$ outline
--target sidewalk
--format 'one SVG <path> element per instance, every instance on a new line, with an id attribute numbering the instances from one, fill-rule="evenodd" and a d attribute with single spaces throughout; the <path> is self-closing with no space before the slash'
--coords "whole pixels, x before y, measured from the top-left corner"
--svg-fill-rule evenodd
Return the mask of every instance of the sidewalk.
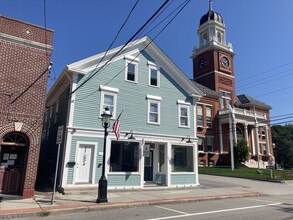
<path id="1" fill-rule="evenodd" d="M 0 219 L 16 218 L 20 217 L 39 216 L 44 216 L 50 214 L 56 214 L 78 212 L 84 212 L 92 210 L 96 210 L 117 208 L 143 206 L 168 203 L 177 203 L 191 201 L 198 201 L 216 199 L 244 197 L 261 196 L 261 192 L 255 192 L 250 189 L 246 189 L 242 187 L 232 187 L 226 188 L 224 187 L 208 189 L 198 186 L 200 187 L 184 188 L 179 188 L 153 187 L 141 190 L 132 190 L 108 191 L 108 203 L 96 204 L 97 194 L 97 190 L 85 191 L 75 191 L 67 192 L 63 195 L 57 192 L 55 195 L 55 202 L 51 206 L 51 201 L 52 193 L 36 192 L 35 197 L 30 199 L 20 199 L 20 197 L 4 197 L 0 205 Z"/>

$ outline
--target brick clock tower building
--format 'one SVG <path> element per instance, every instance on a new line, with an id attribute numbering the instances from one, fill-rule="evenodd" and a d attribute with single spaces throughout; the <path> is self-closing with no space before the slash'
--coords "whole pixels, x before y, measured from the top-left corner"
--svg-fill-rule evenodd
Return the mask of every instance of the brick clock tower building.
<path id="1" fill-rule="evenodd" d="M 268 163 L 269 159 L 274 159 L 273 155 L 270 125 L 270 106 L 251 97 L 244 94 L 237 96 L 235 86 L 234 61 L 234 54 L 231 42 L 226 44 L 226 27 L 222 16 L 218 13 L 212 10 L 211 1 L 208 12 L 201 17 L 198 30 L 199 44 L 198 48 L 195 48 L 192 55 L 193 63 L 193 72 L 194 82 L 206 95 L 198 101 L 197 110 L 197 129 L 199 157 L 199 165 L 231 165 L 231 158 L 229 153 L 231 150 L 231 146 L 235 146 L 239 140 L 243 140 L 247 141 L 249 152 L 249 157 L 246 165 L 252 167 L 265 167 Z"/>
<path id="2" fill-rule="evenodd" d="M 38 163 L 43 119 L 45 108 L 45 104 L 48 75 L 50 67 L 50 58 L 52 51 L 53 32 L 44 28 L 0 15 L 0 109 L 0 189 L 1 193 L 13 194 L 20 195 L 24 198 L 32 197 L 34 194 Z"/>

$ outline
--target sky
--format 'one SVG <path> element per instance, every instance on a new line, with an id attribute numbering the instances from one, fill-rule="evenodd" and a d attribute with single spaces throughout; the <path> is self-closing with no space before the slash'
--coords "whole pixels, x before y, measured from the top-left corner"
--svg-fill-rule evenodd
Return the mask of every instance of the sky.
<path id="1" fill-rule="evenodd" d="M 226 41 L 232 43 L 235 54 L 234 60 L 236 91 L 238 95 L 245 94 L 253 97 L 272 106 L 271 114 L 272 124 L 293 120 L 293 42 L 292 14 L 293 6 L 293 0 L 213 0 L 212 9 L 223 16 L 226 27 Z M 53 51 L 51 59 L 53 63 L 53 71 L 51 71 L 48 87 L 49 89 L 66 65 L 99 53 L 106 51 L 137 0 L 27 0 L 0 0 L 0 14 L 9 17 L 21 20 L 54 30 Z M 148 34 L 155 42 L 188 77 L 192 79 L 192 63 L 191 56 L 193 48 L 199 45 L 197 33 L 200 18 L 207 12 L 209 7 L 208 0 L 191 0 L 186 6 L 162 32 L 158 35 L 170 18 Z M 134 34 L 152 15 L 162 4 L 165 0 L 139 0 L 133 12 L 111 48 L 120 46 L 127 42 Z M 154 23 L 139 37 L 143 37 L 149 30 L 186 0 L 169 0 L 170 5 Z M 276 120 L 278 116 L 286 115 L 291 114 L 288 119 Z"/>

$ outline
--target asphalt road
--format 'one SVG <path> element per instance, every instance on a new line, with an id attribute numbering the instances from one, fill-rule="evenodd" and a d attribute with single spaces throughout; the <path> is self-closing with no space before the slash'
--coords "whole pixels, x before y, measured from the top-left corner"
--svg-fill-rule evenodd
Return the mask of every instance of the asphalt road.
<path id="1" fill-rule="evenodd" d="M 274 219 L 293 219 L 293 183 L 289 184 L 273 183 L 269 182 L 248 180 L 244 179 L 232 178 L 204 175 L 200 175 L 200 181 L 202 189 L 211 190 L 221 190 L 222 188 L 239 187 L 252 191 L 264 193 L 265 196 L 245 198 L 225 199 L 214 200 L 195 202 L 184 202 L 173 204 L 169 204 L 153 206 L 148 206 L 124 209 L 113 209 L 96 211 L 70 214 L 56 215 L 50 215 L 44 218 L 47 220 L 62 220 L 78 220 L 82 219 L 91 220 L 107 220 L 111 219 L 116 220 L 150 220 L 179 219 L 187 220 L 194 219 L 215 219 L 219 220 L 250 219 L 263 219 L 267 220 Z M 31 217 L 23 219 L 40 219 L 40 217 Z"/>
<path id="2" fill-rule="evenodd" d="M 164 205 L 140 207 L 135 208 L 106 210 L 101 211 L 84 213 L 48 216 L 44 219 L 49 220 L 78 220 L 82 219 L 91 220 L 125 220 L 154 220 L 177 219 L 189 220 L 194 219 L 205 219 L 230 220 L 241 219 L 245 220 L 258 219 L 264 219 L 268 220 L 273 219 L 293 219 L 293 195 L 287 195 L 286 198 L 281 198 L 277 196 L 266 196 L 250 198 L 227 199 L 196 202 L 182 203 Z M 40 217 L 28 218 L 26 219 L 40 219 Z M 286 202 L 291 201 L 291 204 Z"/>

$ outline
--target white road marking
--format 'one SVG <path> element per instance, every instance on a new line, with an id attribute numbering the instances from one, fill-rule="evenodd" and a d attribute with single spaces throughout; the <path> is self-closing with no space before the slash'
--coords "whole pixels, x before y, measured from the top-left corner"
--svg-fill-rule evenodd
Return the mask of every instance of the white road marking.
<path id="1" fill-rule="evenodd" d="M 192 216 L 204 215 L 209 214 L 219 213 L 224 212 L 228 212 L 240 210 L 251 209 L 260 208 L 264 207 L 271 206 L 281 205 L 283 203 L 272 203 L 270 204 L 260 205 L 244 207 L 229 209 L 218 210 L 212 211 L 202 212 L 189 214 L 185 214 L 181 215 L 171 216 L 157 218 L 145 219 L 148 220 L 160 220 L 169 219 L 182 218 Z"/>
<path id="2" fill-rule="evenodd" d="M 160 206 L 155 206 L 155 207 L 163 209 L 170 211 L 171 211 L 182 214 L 187 215 L 188 215 L 188 213 L 179 211 L 177 210 L 172 209 Z"/>
<path id="3" fill-rule="evenodd" d="M 274 203 L 276 201 L 266 200 L 259 199 L 249 198 L 243 198 L 246 200 L 251 200 L 256 201 L 267 202 L 265 203 L 270 202 Z"/>

